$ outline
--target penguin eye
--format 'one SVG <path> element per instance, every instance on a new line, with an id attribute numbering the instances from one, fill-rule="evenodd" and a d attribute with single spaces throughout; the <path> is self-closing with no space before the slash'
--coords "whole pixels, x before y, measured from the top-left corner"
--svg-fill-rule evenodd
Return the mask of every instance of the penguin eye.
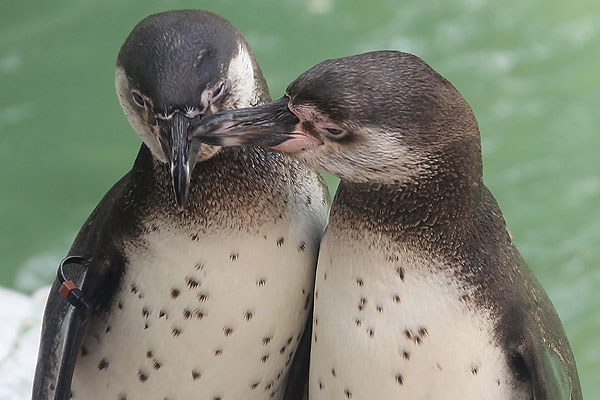
<path id="1" fill-rule="evenodd" d="M 216 99 L 217 99 L 224 93 L 225 83 L 223 82 L 221 82 L 219 86 L 215 89 L 212 95 L 213 101 Z"/>
<path id="2" fill-rule="evenodd" d="M 132 93 L 132 97 L 134 101 L 139 107 L 146 108 L 146 104 L 143 98 L 140 93 L 134 90 L 130 93 Z"/>
<path id="3" fill-rule="evenodd" d="M 339 139 L 345 136 L 346 132 L 344 130 L 335 128 L 324 128 L 327 132 L 328 136 L 332 138 L 333 139 Z"/>

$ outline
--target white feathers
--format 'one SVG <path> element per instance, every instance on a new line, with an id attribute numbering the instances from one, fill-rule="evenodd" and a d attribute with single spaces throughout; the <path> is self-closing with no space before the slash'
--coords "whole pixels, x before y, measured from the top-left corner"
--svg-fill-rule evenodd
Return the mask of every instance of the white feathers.
<path id="1" fill-rule="evenodd" d="M 117 65 L 115 69 L 115 86 L 119 101 L 124 112 L 130 124 L 150 150 L 155 158 L 163 162 L 167 162 L 158 139 L 158 132 L 154 132 L 147 123 L 137 111 L 128 99 L 131 97 L 130 93 L 130 89 L 126 74 L 124 70 L 121 66 Z"/>
<path id="2" fill-rule="evenodd" d="M 238 52 L 231 60 L 227 73 L 227 85 L 231 88 L 235 88 L 230 95 L 232 101 L 236 103 L 236 108 L 249 107 L 255 105 L 256 90 L 253 65 L 251 56 L 244 45 L 240 42 Z"/>
<path id="3" fill-rule="evenodd" d="M 160 231 L 148 233 L 141 241 L 127 251 L 128 264 L 121 288 L 116 295 L 117 303 L 106 318 L 95 318 L 84 346 L 87 354 L 79 358 L 73 384 L 76 399 L 107 399 L 125 395 L 129 398 L 204 398 L 263 399 L 273 392 L 273 399 L 282 399 L 288 365 L 287 361 L 297 345 L 309 308 L 305 306 L 306 298 L 311 293 L 314 274 L 315 246 L 301 253 L 296 249 L 304 238 L 297 236 L 290 225 L 283 223 L 266 230 L 264 235 L 235 234 L 195 237 L 188 232 L 163 226 Z M 252 391 L 251 386 L 258 382 L 260 386 Z"/>
<path id="4" fill-rule="evenodd" d="M 444 264 L 436 265 L 411 252 L 390 250 L 400 258 L 390 261 L 377 243 L 379 239 L 368 236 L 357 241 L 335 229 L 328 229 L 320 251 L 315 291 L 315 304 L 310 376 L 310 398 L 315 400 L 332 398 L 377 399 L 512 399 L 519 390 L 510 372 L 505 354 L 494 341 L 494 322 L 486 312 L 470 306 L 465 288 L 450 274 L 444 273 Z"/>

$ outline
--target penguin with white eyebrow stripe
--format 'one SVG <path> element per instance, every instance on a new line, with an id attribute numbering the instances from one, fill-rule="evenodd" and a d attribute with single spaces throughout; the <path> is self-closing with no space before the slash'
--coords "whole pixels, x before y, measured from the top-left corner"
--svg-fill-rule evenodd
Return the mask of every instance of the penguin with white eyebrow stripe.
<path id="1" fill-rule="evenodd" d="M 310 374 L 310 400 L 335 399 L 582 399 L 574 357 L 555 308 L 513 244 L 498 204 L 483 183 L 479 128 L 470 106 L 452 85 L 415 55 L 392 51 L 380 51 L 321 62 L 291 83 L 282 99 L 260 107 L 218 113 L 194 125 L 192 136 L 201 142 L 231 146 L 245 144 L 263 146 L 285 152 L 313 168 L 334 174 L 342 179 L 331 209 L 329 224 L 321 244 L 316 280 Z"/>
<path id="2" fill-rule="evenodd" d="M 270 101 L 266 82 L 245 38 L 228 21 L 212 13 L 198 10 L 181 10 L 151 15 L 137 24 L 121 48 L 116 62 L 116 88 L 123 111 L 143 143 L 131 171 L 111 188 L 82 227 L 68 254 L 81 265 L 65 265 L 52 289 L 46 305 L 32 400 L 238 399 L 300 399 L 307 379 L 311 304 L 318 247 L 327 219 L 327 190 L 318 174 L 288 156 L 258 148 L 220 148 L 193 142 L 187 137 L 190 124 L 218 110 L 252 106 Z M 74 309 L 59 293 L 72 300 L 74 285 L 84 296 Z"/>

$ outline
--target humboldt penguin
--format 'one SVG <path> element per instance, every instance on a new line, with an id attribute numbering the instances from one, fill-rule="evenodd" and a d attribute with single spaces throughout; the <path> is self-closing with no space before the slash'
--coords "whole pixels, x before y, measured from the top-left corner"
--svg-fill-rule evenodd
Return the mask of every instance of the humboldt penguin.
<path id="1" fill-rule="evenodd" d="M 310 399 L 581 399 L 581 391 L 573 355 L 557 313 L 549 299 L 515 247 L 495 199 L 483 183 L 479 128 L 472 110 L 454 86 L 416 56 L 396 51 L 381 51 L 324 61 L 303 74 L 289 86 L 283 99 L 254 109 L 218 113 L 196 124 L 193 136 L 207 143 L 228 145 L 249 144 L 266 146 L 289 154 L 311 167 L 341 177 L 321 246 L 317 269 L 310 371 Z"/>
<path id="2" fill-rule="evenodd" d="M 143 143 L 131 170 L 105 195 L 78 234 L 50 294 L 46 307 L 32 399 L 173 399 L 293 399 L 300 395 L 308 373 L 308 346 L 297 349 L 310 314 L 318 247 L 326 222 L 328 193 L 320 177 L 297 161 L 279 153 L 263 149 L 214 147 L 187 140 L 189 124 L 222 109 L 254 106 L 269 101 L 268 87 L 246 40 L 227 20 L 208 12 L 191 10 L 166 12 L 147 17 L 134 28 L 120 49 L 116 64 L 116 92 L 126 116 Z"/>

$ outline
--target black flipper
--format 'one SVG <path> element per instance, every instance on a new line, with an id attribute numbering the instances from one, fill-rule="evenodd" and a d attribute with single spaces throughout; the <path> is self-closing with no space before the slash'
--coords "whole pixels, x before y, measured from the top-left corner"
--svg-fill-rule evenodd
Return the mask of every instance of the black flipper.
<path id="1" fill-rule="evenodd" d="M 55 282 L 51 289 L 46 305 L 44 316 L 37 364 L 35 372 L 32 395 L 32 400 L 61 399 L 56 396 L 57 381 L 63 362 L 64 335 L 62 333 L 63 321 L 66 321 L 72 311 L 72 306 L 69 305 L 66 300 L 58 295 L 59 284 Z M 65 327 L 67 333 L 69 329 Z"/>
<path id="2" fill-rule="evenodd" d="M 564 344 L 554 340 L 544 341 L 544 334 L 533 320 L 528 323 L 524 323 L 518 327 L 520 331 L 508 345 L 509 353 L 509 363 L 518 381 L 527 382 L 531 389 L 531 399 L 536 400 L 578 400 L 582 398 L 579 383 L 573 372 L 574 364 L 571 353 L 566 351 Z M 553 338 L 560 337 L 567 339 L 565 335 L 554 335 Z"/>
<path id="3" fill-rule="evenodd" d="M 570 381 L 566 365 L 558 353 L 539 340 L 530 345 L 535 346 L 536 357 L 529 361 L 532 363 L 533 379 L 533 394 L 535 400 L 543 399 L 552 400 L 568 399 L 576 397 L 572 395 L 574 391 Z"/>
<path id="4" fill-rule="evenodd" d="M 62 346 L 61 362 L 59 368 L 56 386 L 56 390 L 54 396 L 55 399 L 66 399 L 70 398 L 71 382 L 77 357 L 80 349 L 83 338 L 87 329 L 90 318 L 91 311 L 88 309 L 77 309 L 73 308 L 67 313 L 67 317 L 64 322 L 66 327 L 66 334 Z"/>
<path id="5" fill-rule="evenodd" d="M 534 400 L 574 400 L 582 399 L 578 383 L 572 384 L 569 372 L 569 361 L 560 355 L 558 351 L 549 346 L 535 333 L 529 332 L 519 339 L 513 346 L 509 346 L 509 364 L 517 381 L 524 382 L 531 390 L 530 398 Z"/>
<path id="6" fill-rule="evenodd" d="M 80 256 L 91 261 L 85 265 L 65 266 L 65 275 L 81 289 L 89 302 L 89 308 L 75 308 L 58 292 L 62 284 L 55 280 L 49 294 L 44 313 L 39 351 L 32 392 L 32 400 L 66 400 L 70 398 L 72 377 L 79 351 L 90 320 L 91 313 L 99 306 L 97 293 L 106 291 L 106 284 L 111 278 L 119 276 L 123 263 L 115 253 L 114 242 L 110 237 L 112 228 L 116 220 L 126 216 L 122 208 L 128 192 L 132 171 L 114 185 L 101 201 L 80 230 L 68 254 Z"/>

